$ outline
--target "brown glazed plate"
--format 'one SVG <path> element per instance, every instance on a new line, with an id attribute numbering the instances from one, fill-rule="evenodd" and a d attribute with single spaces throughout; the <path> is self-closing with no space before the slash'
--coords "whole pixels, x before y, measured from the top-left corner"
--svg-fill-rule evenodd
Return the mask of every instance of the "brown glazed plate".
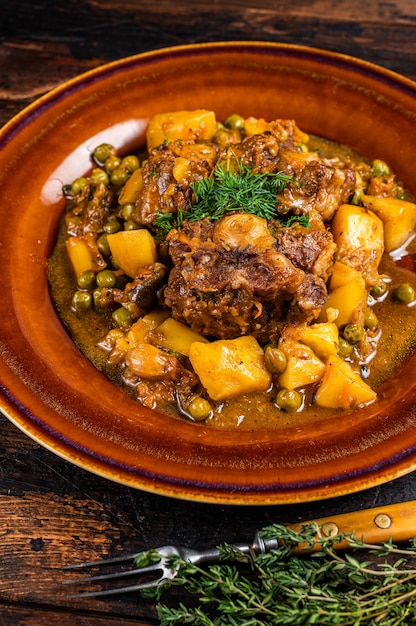
<path id="1" fill-rule="evenodd" d="M 56 313 L 48 292 L 45 265 L 55 241 L 58 223 L 64 207 L 61 186 L 90 169 L 90 153 L 96 144 L 105 140 L 126 151 L 142 145 L 148 119 L 155 113 L 170 110 L 202 108 L 214 110 L 220 120 L 235 112 L 267 118 L 294 118 L 302 129 L 351 146 L 365 156 L 387 160 L 411 193 L 416 194 L 414 159 L 416 140 L 416 83 L 369 63 L 339 54 L 298 46 L 256 42 L 231 42 L 174 47 L 134 56 L 99 67 L 62 85 L 23 110 L 0 131 L 1 247 L 2 283 L 0 341 L 0 409 L 15 424 L 42 445 L 72 463 L 114 481 L 154 493 L 191 500 L 228 504 L 276 504 L 315 500 L 355 492 L 394 479 L 416 468 L 416 352 L 378 389 L 378 402 L 353 414 L 340 413 L 314 424 L 253 432 L 218 431 L 144 409 L 100 373 L 76 348 Z"/>

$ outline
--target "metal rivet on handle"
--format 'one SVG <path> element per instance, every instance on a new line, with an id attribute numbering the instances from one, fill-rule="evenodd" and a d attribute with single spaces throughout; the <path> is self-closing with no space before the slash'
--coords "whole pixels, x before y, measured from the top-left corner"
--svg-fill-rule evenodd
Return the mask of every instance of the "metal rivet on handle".
<path id="1" fill-rule="evenodd" d="M 379 528 L 386 529 L 390 527 L 392 523 L 392 519 L 386 514 L 384 513 L 380 513 L 375 517 L 374 522 Z"/>
<path id="2" fill-rule="evenodd" d="M 337 535 L 339 530 L 337 525 L 333 522 L 328 522 L 323 524 L 321 528 L 321 532 L 326 536 L 333 536 Z"/>

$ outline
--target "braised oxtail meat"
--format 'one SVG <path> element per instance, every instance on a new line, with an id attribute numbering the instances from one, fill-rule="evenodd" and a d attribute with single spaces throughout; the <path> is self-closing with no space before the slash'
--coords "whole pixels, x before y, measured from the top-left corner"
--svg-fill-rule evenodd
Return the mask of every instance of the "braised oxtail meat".
<path id="1" fill-rule="evenodd" d="M 167 144 L 163 144 L 150 152 L 149 157 L 142 169 L 143 186 L 139 197 L 137 201 L 133 219 L 139 224 L 151 227 L 159 213 L 163 214 L 168 213 L 177 214 L 179 210 L 188 210 L 192 195 L 191 182 L 206 178 L 211 172 L 217 159 L 217 150 L 215 145 L 196 141 L 177 141 Z"/>
<path id="2" fill-rule="evenodd" d="M 355 173 L 352 169 L 331 167 L 315 160 L 309 160 L 303 163 L 301 169 L 295 171 L 293 180 L 279 196 L 279 199 L 286 208 L 296 214 L 306 214 L 312 210 L 317 210 L 324 220 L 330 220 L 339 206 L 348 201 L 354 192 L 356 177 Z M 291 161 L 286 161 L 285 170 L 291 172 Z M 298 154 L 294 155 L 294 163 L 298 165 Z"/>
<path id="3" fill-rule="evenodd" d="M 300 258 L 295 249 L 295 241 L 285 234 L 287 229 L 282 229 L 280 241 L 272 235 L 265 220 L 246 214 L 232 215 L 233 229 L 226 229 L 231 216 L 219 220 L 215 225 L 205 221 L 205 228 L 201 228 L 201 223 L 188 223 L 180 230 L 171 231 L 168 239 L 171 256 L 174 263 L 164 295 L 165 304 L 170 307 L 174 318 L 185 323 L 197 332 L 217 338 L 227 339 L 250 334 L 263 341 L 276 339 L 291 307 L 296 311 L 297 321 L 304 321 L 317 313 L 326 300 L 325 278 L 331 265 L 334 246 L 330 233 L 318 231 L 315 237 L 311 237 L 309 229 L 301 230 L 296 238 L 301 242 Z M 313 274 L 319 268 L 323 276 Z"/>

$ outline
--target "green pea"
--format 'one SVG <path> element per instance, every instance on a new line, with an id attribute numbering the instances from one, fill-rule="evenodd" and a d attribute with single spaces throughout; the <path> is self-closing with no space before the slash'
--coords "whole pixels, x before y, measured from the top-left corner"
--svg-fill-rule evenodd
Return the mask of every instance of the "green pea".
<path id="1" fill-rule="evenodd" d="M 99 183 L 100 182 L 107 186 L 109 183 L 109 178 L 108 174 L 104 169 L 100 168 L 94 168 L 91 174 L 91 179 L 95 182 Z"/>
<path id="2" fill-rule="evenodd" d="M 82 289 L 90 289 L 94 286 L 95 282 L 95 273 L 92 271 L 85 271 L 78 277 L 77 282 L 78 286 Z"/>
<path id="3" fill-rule="evenodd" d="M 124 230 L 135 230 L 139 228 L 139 225 L 134 221 L 130 219 L 126 221 L 124 225 Z"/>
<path id="4" fill-rule="evenodd" d="M 387 289 L 387 285 L 385 281 L 384 280 L 380 280 L 380 282 L 376 285 L 375 285 L 371 288 L 370 293 L 373 297 L 377 299 L 381 297 L 386 293 Z"/>
<path id="5" fill-rule="evenodd" d="M 364 328 L 359 324 L 347 324 L 342 332 L 343 338 L 351 344 L 355 344 L 358 343 L 364 339 L 365 333 Z"/>
<path id="6" fill-rule="evenodd" d="M 224 123 L 225 126 L 233 130 L 240 130 L 244 129 L 245 123 L 244 118 L 241 116 L 237 114 L 230 114 L 232 115 L 228 116 Z"/>
<path id="7" fill-rule="evenodd" d="M 103 227 L 106 234 L 112 234 L 117 232 L 121 230 L 121 226 L 117 219 L 115 218 L 109 218 L 109 219 Z"/>
<path id="8" fill-rule="evenodd" d="M 393 294 L 394 299 L 399 302 L 405 304 L 412 302 L 415 298 L 415 290 L 409 283 L 404 283 L 397 286 L 394 291 Z"/>
<path id="9" fill-rule="evenodd" d="M 110 174 L 110 179 L 112 184 L 117 186 L 121 186 L 125 184 L 129 178 L 129 174 L 126 169 L 125 169 L 121 167 L 116 167 Z"/>
<path id="10" fill-rule="evenodd" d="M 283 351 L 276 346 L 268 345 L 265 349 L 265 364 L 269 372 L 278 374 L 283 372 L 286 368 L 287 364 L 287 360 L 286 356 Z"/>
<path id="11" fill-rule="evenodd" d="M 95 148 L 93 154 L 94 159 L 100 164 L 104 164 L 107 159 L 112 155 L 115 154 L 115 148 L 111 144 L 107 143 L 102 143 Z"/>
<path id="12" fill-rule="evenodd" d="M 99 252 L 105 256 L 109 256 L 111 253 L 106 234 L 102 234 L 97 240 L 97 247 L 99 251 Z"/>
<path id="13" fill-rule="evenodd" d="M 92 301 L 91 294 L 87 291 L 76 291 L 72 298 L 72 305 L 76 312 L 82 312 L 87 310 L 91 307 Z"/>
<path id="14" fill-rule="evenodd" d="M 121 159 L 117 156 L 115 154 L 114 156 L 110 156 L 105 160 L 104 165 L 106 171 L 111 174 L 113 171 L 120 167 L 121 163 Z"/>
<path id="15" fill-rule="evenodd" d="M 79 177 L 74 180 L 71 185 L 71 189 L 72 195 L 78 195 L 86 185 L 88 182 L 87 178 L 83 177 Z"/>
<path id="16" fill-rule="evenodd" d="M 302 401 L 302 397 L 300 393 L 295 390 L 290 390 L 285 388 L 281 388 L 277 394 L 275 400 L 277 406 L 281 409 L 288 412 L 297 411 L 301 407 Z"/>
<path id="17" fill-rule="evenodd" d="M 127 172 L 131 173 L 136 170 L 140 167 L 139 159 L 134 155 L 129 155 L 125 157 L 124 157 L 121 162 L 121 167 L 127 170 Z"/>
<path id="18" fill-rule="evenodd" d="M 362 197 L 364 194 L 364 193 L 363 189 L 357 189 L 354 193 L 354 194 L 351 200 L 350 199 L 350 204 L 356 205 L 360 205 Z"/>
<path id="19" fill-rule="evenodd" d="M 391 171 L 387 163 L 381 159 L 377 159 L 372 162 L 373 174 L 374 175 L 378 175 L 385 176 L 389 175 Z"/>
<path id="20" fill-rule="evenodd" d="M 95 289 L 93 292 L 92 296 L 94 304 L 94 305 L 96 308 L 100 308 L 101 307 L 101 303 L 102 297 L 101 289 Z"/>
<path id="21" fill-rule="evenodd" d="M 103 270 L 98 272 L 96 276 L 96 283 L 99 288 L 111 288 L 115 286 L 116 282 L 116 277 L 113 271 L 109 270 Z"/>
<path id="22" fill-rule="evenodd" d="M 112 314 L 112 318 L 115 323 L 121 328 L 128 328 L 132 325 L 132 320 L 130 312 L 124 307 L 120 307 L 114 310 Z"/>
<path id="23" fill-rule="evenodd" d="M 211 406 L 209 402 L 205 399 L 201 397 L 198 397 L 193 399 L 188 408 L 190 416 L 197 421 L 205 420 L 209 415 L 211 411 Z"/>
<path id="24" fill-rule="evenodd" d="M 351 355 L 353 348 L 353 346 L 347 341 L 342 337 L 339 337 L 338 342 L 338 354 L 341 358 L 345 358 Z"/>
<path id="25" fill-rule="evenodd" d="M 370 330 L 375 330 L 378 326 L 378 321 L 377 317 L 374 312 L 370 309 L 365 310 L 364 319 L 364 327 Z"/>
<path id="26" fill-rule="evenodd" d="M 130 219 L 131 219 L 132 216 L 135 209 L 135 207 L 133 203 L 127 203 L 122 206 L 120 214 L 122 218 L 126 221 Z"/>

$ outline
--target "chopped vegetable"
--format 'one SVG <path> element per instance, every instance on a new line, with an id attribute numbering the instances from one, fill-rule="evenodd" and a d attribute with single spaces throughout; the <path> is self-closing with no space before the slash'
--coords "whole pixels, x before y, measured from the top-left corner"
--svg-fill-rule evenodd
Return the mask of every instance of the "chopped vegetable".
<path id="1" fill-rule="evenodd" d="M 101 256 L 89 237 L 84 238 L 70 236 L 66 241 L 66 248 L 75 276 L 78 278 L 86 272 L 95 272 L 105 267 L 105 263 Z"/>
<path id="2" fill-rule="evenodd" d="M 136 276 L 141 268 L 154 264 L 158 258 L 155 240 L 148 230 L 144 229 L 130 230 L 107 235 L 107 239 L 111 252 L 112 256 L 117 266 L 122 269 L 125 273 L 132 278 Z"/>
<path id="3" fill-rule="evenodd" d="M 296 389 L 307 385 L 319 381 L 324 373 L 325 367 L 324 363 L 319 359 L 310 347 L 299 342 L 288 338 L 282 338 L 279 343 L 279 346 L 286 356 L 287 364 L 283 373 L 279 376 L 278 381 L 280 386 L 290 390 Z"/>
<path id="4" fill-rule="evenodd" d="M 331 356 L 328 360 L 325 366 L 325 371 L 320 385 L 316 393 L 315 398 L 316 403 L 320 406 L 333 409 L 350 409 L 370 403 L 376 399 L 376 392 L 366 383 L 361 379 L 360 375 L 355 372 L 350 365 L 338 356 Z"/>
<path id="5" fill-rule="evenodd" d="M 216 118 L 214 112 L 202 109 L 192 111 L 180 111 L 156 114 L 150 121 L 147 132 L 147 145 L 149 150 L 168 141 L 174 141 L 178 139 L 185 140 L 205 139 L 210 140 L 214 135 L 216 128 Z"/>
<path id="6" fill-rule="evenodd" d="M 401 247 L 410 237 L 414 232 L 416 224 L 416 204 L 405 200 L 391 197 L 379 197 L 366 195 L 364 194 L 361 199 L 364 205 L 370 209 L 382 220 L 384 227 L 384 231 L 385 247 L 387 252 L 391 252 Z"/>
<path id="7" fill-rule="evenodd" d="M 384 249 L 384 236 L 383 223 L 376 214 L 363 207 L 345 204 L 340 206 L 336 212 L 332 222 L 331 229 L 338 248 L 335 259 L 361 271 L 368 284 L 375 284 L 378 280 L 378 268 Z"/>
<path id="8" fill-rule="evenodd" d="M 193 331 L 185 325 L 169 317 L 159 325 L 156 329 L 151 332 L 151 342 L 159 346 L 174 352 L 177 352 L 184 355 L 188 355 L 192 343 L 197 342 L 207 343 L 208 341 L 205 337 Z"/>
<path id="9" fill-rule="evenodd" d="M 211 398 L 216 401 L 223 401 L 247 393 L 266 391 L 271 381 L 271 376 L 264 364 L 264 352 L 252 335 L 231 340 L 220 340 L 209 343 L 196 342 L 191 345 L 189 351 L 189 358 L 194 369 Z"/>

